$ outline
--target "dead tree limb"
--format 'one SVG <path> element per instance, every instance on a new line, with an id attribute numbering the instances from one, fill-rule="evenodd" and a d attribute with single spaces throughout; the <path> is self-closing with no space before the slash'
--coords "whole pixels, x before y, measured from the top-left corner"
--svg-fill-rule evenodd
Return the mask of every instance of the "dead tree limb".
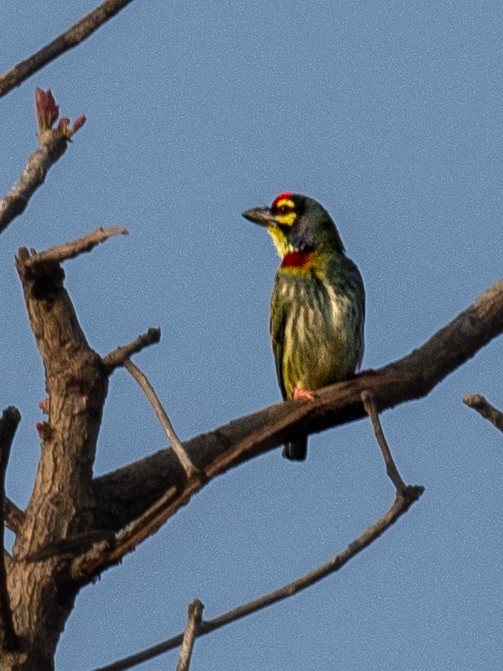
<path id="1" fill-rule="evenodd" d="M 123 233 L 124 229 L 98 230 L 88 236 L 41 253 L 21 248 L 15 262 L 21 281 L 30 323 L 45 368 L 45 382 L 48 398 L 44 403 L 48 418 L 38 425 L 41 442 L 41 453 L 32 493 L 13 546 L 7 581 L 15 630 L 19 637 L 21 648 L 15 653 L 0 655 L 0 669 L 15 668 L 21 671 L 52 668 L 56 645 L 80 587 L 68 574 L 68 565 L 75 555 L 84 552 L 96 539 L 109 538 L 112 534 L 101 531 L 97 522 L 96 505 L 92 484 L 93 466 L 104 404 L 108 388 L 109 373 L 98 354 L 90 347 L 81 328 L 71 301 L 63 285 L 64 274 L 60 262 L 92 249 L 96 244 L 117 233 Z"/>

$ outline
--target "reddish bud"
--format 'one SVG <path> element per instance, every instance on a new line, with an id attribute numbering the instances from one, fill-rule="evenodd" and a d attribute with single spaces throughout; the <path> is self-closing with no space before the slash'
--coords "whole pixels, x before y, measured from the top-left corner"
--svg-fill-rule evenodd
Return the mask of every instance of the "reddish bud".
<path id="1" fill-rule="evenodd" d="M 71 133 L 71 132 L 68 128 L 68 127 L 70 123 L 70 119 L 67 117 L 62 117 L 59 121 L 57 128 L 58 131 L 64 135 L 68 136 L 69 137 Z"/>
<path id="2" fill-rule="evenodd" d="M 59 115 L 59 106 L 57 105 L 50 89 L 44 91 L 37 87 L 35 93 L 35 102 L 36 114 L 40 132 L 51 129 L 54 123 L 57 119 Z"/>
<path id="3" fill-rule="evenodd" d="M 74 122 L 72 128 L 72 133 L 76 133 L 86 122 L 86 116 L 82 113 Z"/>
<path id="4" fill-rule="evenodd" d="M 45 91 L 37 87 L 35 93 L 35 105 L 38 124 L 40 133 L 51 129 L 59 116 L 59 106 L 57 105 L 50 89 Z M 70 128 L 70 120 L 67 116 L 60 119 L 56 130 L 68 140 L 83 126 L 86 121 L 86 115 L 80 115 L 74 122 Z"/>

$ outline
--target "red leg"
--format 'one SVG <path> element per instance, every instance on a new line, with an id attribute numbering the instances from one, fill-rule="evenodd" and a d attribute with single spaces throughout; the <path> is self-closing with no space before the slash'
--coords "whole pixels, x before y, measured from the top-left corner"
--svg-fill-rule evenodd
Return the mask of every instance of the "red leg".
<path id="1" fill-rule="evenodd" d="M 316 394 L 313 392 L 299 388 L 295 387 L 293 391 L 293 399 L 296 400 L 308 400 L 312 401 L 316 399 Z"/>

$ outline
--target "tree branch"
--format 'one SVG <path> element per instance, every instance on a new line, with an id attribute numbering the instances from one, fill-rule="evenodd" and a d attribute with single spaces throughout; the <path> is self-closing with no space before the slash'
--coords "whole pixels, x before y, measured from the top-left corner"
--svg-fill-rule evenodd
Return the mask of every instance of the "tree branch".
<path id="1" fill-rule="evenodd" d="M 5 497 L 4 502 L 4 517 L 5 523 L 12 532 L 17 533 L 21 527 L 24 522 L 25 517 L 25 513 L 15 504 L 7 497 Z"/>
<path id="2" fill-rule="evenodd" d="M 128 235 L 128 230 L 123 227 L 110 227 L 106 229 L 100 228 L 82 237 L 69 242 L 60 244 L 42 252 L 33 252 L 29 256 L 24 255 L 23 262 L 24 269 L 31 269 L 39 265 L 57 263 L 74 258 L 83 253 L 89 252 L 99 244 L 116 235 Z"/>
<path id="3" fill-rule="evenodd" d="M 362 392 L 367 391 L 373 395 L 377 409 L 381 412 L 398 404 L 425 396 L 443 379 L 469 359 L 481 348 L 503 332 L 503 279 L 483 294 L 467 309 L 411 354 L 378 370 L 361 374 L 351 380 L 334 385 L 318 392 L 315 400 L 308 404 L 302 404 L 291 401 L 278 404 L 242 418 L 185 442 L 184 447 L 191 460 L 206 476 L 209 480 L 244 462 L 279 446 L 298 435 L 316 432 L 362 418 L 365 413 L 361 399 Z M 94 480 L 94 486 L 102 527 L 118 531 L 137 518 L 173 485 L 177 490 L 181 506 L 197 490 L 185 487 L 185 475 L 170 449 L 162 451 Z M 178 505 L 172 503 L 174 513 Z"/>
<path id="4" fill-rule="evenodd" d="M 5 95 L 14 88 L 18 86 L 29 77 L 65 52 L 76 46 L 86 39 L 94 32 L 122 9 L 132 2 L 132 0 L 106 0 L 59 36 L 33 55 L 3 73 L 0 77 L 0 97 Z"/>
<path id="5" fill-rule="evenodd" d="M 139 336 L 130 343 L 120 346 L 102 358 L 103 363 L 108 372 L 110 373 L 117 368 L 123 366 L 129 360 L 131 356 L 139 352 L 146 347 L 160 342 L 161 332 L 159 328 L 149 328 L 147 332 Z"/>
<path id="6" fill-rule="evenodd" d="M 188 671 L 189 669 L 194 643 L 199 631 L 201 625 L 204 606 L 200 600 L 196 599 L 190 603 L 188 609 L 188 615 L 186 627 L 183 637 L 182 645 L 176 671 Z"/>
<path id="7" fill-rule="evenodd" d="M 13 219 L 22 214 L 27 206 L 30 199 L 35 192 L 44 182 L 49 169 L 57 162 L 66 151 L 69 139 L 56 130 L 45 131 L 40 137 L 38 148 L 29 158 L 19 178 L 6 196 L 0 200 L 0 234 L 6 229 Z"/>
<path id="8" fill-rule="evenodd" d="M 364 405 L 365 411 L 371 420 L 373 427 L 375 436 L 381 451 L 386 467 L 386 473 L 393 483 L 395 487 L 397 495 L 404 491 L 406 486 L 398 470 L 394 461 L 389 447 L 384 434 L 373 396 L 367 391 L 362 392 L 362 400 Z"/>
<path id="9" fill-rule="evenodd" d="M 18 646 L 19 642 L 14 628 L 7 584 L 7 576 L 4 551 L 4 512 L 5 490 L 5 476 L 12 442 L 21 417 L 20 413 L 16 408 L 11 406 L 4 410 L 0 422 L 0 651 L 14 651 Z"/>
<path id="10" fill-rule="evenodd" d="M 498 429 L 503 432 L 503 413 L 488 402 L 483 396 L 477 394 L 465 395 L 463 401 L 467 406 L 472 408 L 478 412 L 481 416 L 491 422 Z"/>
<path id="11" fill-rule="evenodd" d="M 349 561 L 378 538 L 400 518 L 421 495 L 424 491 L 422 487 L 416 486 L 406 486 L 402 492 L 397 494 L 395 501 L 388 511 L 343 550 L 328 561 L 306 574 L 272 592 L 229 611 L 211 620 L 203 620 L 197 633 L 198 637 L 208 634 L 230 623 L 249 615 L 300 592 L 339 570 Z M 178 634 L 170 639 L 131 656 L 93 671 L 124 671 L 181 645 L 183 638 L 183 634 Z"/>
<path id="12" fill-rule="evenodd" d="M 199 477 L 203 477 L 203 474 L 195 467 L 190 458 L 185 451 L 176 433 L 172 424 L 150 382 L 140 369 L 129 360 L 124 363 L 125 367 L 144 392 L 147 398 L 151 404 L 158 419 L 171 445 L 171 447 L 185 472 L 187 479 Z"/>

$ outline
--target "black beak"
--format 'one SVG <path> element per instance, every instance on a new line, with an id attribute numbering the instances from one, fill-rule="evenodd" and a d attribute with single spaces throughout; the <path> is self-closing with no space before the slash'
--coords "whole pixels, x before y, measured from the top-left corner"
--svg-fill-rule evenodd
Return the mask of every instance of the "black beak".
<path id="1" fill-rule="evenodd" d="M 246 211 L 242 213 L 242 216 L 252 222 L 266 227 L 277 224 L 276 220 L 269 207 L 258 207 Z"/>

